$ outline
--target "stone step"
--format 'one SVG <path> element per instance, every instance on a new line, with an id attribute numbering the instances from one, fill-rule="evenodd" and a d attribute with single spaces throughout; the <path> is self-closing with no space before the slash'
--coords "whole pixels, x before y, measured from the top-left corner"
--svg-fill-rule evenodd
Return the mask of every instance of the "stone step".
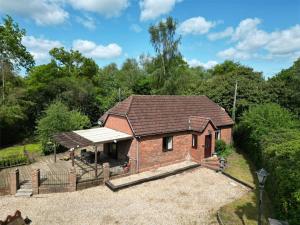
<path id="1" fill-rule="evenodd" d="M 30 188 L 32 188 L 32 185 L 30 184 L 24 184 L 26 185 L 22 185 L 21 184 L 20 189 L 24 189 L 25 187 L 25 189 Z"/>
<path id="2" fill-rule="evenodd" d="M 17 192 L 15 195 L 15 197 L 31 197 L 32 196 L 32 192 Z"/>
<path id="3" fill-rule="evenodd" d="M 18 190 L 16 191 L 21 193 L 22 192 L 32 192 L 32 188 L 30 188 L 22 189 L 24 188 Z"/>
<path id="4" fill-rule="evenodd" d="M 215 171 L 220 171 L 220 167 L 213 166 L 202 164 L 201 165 L 201 166 Z"/>
<path id="5" fill-rule="evenodd" d="M 205 165 L 212 166 L 220 167 L 220 163 L 218 162 L 202 162 L 201 165 Z"/>
<path id="6" fill-rule="evenodd" d="M 207 158 L 202 160 L 205 162 L 219 162 L 219 159 L 217 158 Z"/>

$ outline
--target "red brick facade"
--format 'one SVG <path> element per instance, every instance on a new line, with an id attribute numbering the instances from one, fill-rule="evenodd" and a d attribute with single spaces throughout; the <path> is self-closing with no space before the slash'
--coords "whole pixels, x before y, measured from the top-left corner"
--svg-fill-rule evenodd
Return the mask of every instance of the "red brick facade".
<path id="1" fill-rule="evenodd" d="M 170 134 L 156 135 L 142 137 L 138 139 L 134 138 L 129 141 L 122 141 L 118 143 L 118 159 L 122 159 L 127 156 L 132 160 L 136 160 L 136 167 L 139 172 L 185 160 L 190 159 L 199 162 L 204 158 L 205 146 L 205 135 L 211 135 L 211 155 L 214 151 L 215 147 L 215 129 L 210 121 L 202 133 L 188 131 Z M 113 115 L 109 115 L 105 123 L 105 127 L 132 134 L 132 131 L 126 117 L 117 116 Z M 173 136 L 173 149 L 170 151 L 163 151 L 163 136 Z M 231 143 L 231 131 L 232 127 L 221 128 L 221 138 L 227 143 Z M 192 134 L 197 134 L 197 148 L 192 148 Z"/>
<path id="2" fill-rule="evenodd" d="M 232 126 L 225 126 L 227 127 L 223 127 L 219 130 L 221 130 L 221 139 L 225 141 L 226 144 L 231 144 L 232 142 Z"/>

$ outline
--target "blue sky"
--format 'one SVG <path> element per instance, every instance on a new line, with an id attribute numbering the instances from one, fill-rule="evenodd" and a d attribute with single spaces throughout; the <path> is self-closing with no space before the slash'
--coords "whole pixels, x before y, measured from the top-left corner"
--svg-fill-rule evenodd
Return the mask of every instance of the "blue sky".
<path id="1" fill-rule="evenodd" d="M 171 15 L 178 21 L 178 35 L 182 35 L 182 42 L 180 49 L 186 61 L 192 66 L 200 65 L 209 68 L 228 59 L 234 60 L 263 72 L 265 77 L 270 77 L 281 70 L 290 66 L 296 58 L 300 56 L 300 0 L 242 0 L 208 0 L 204 1 L 188 0 L 51 0 L 17 0 L 13 1 L 5 0 L 0 0 L 0 15 L 10 14 L 21 26 L 27 30 L 27 34 L 23 42 L 35 57 L 37 64 L 49 62 L 48 50 L 52 48 L 62 46 L 68 49 L 72 48 L 80 50 L 83 54 L 94 59 L 101 67 L 115 61 L 119 66 L 127 58 L 137 58 L 142 54 L 155 54 L 149 41 L 148 27 Z"/>

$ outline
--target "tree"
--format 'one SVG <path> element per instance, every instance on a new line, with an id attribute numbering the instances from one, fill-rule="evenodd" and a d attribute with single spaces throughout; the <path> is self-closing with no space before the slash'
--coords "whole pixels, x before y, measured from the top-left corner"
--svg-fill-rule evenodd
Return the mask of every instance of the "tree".
<path id="1" fill-rule="evenodd" d="M 243 112 L 253 105 L 260 104 L 265 102 L 269 102 L 268 93 L 267 93 L 265 80 L 263 78 L 261 73 L 253 71 L 253 69 L 239 64 L 231 61 L 225 61 L 224 63 L 216 65 L 214 68 L 209 71 L 212 77 L 207 79 L 199 85 L 197 89 L 195 90 L 197 94 L 202 94 L 206 95 L 214 101 L 222 106 L 231 115 L 233 105 L 235 84 L 237 80 L 238 86 L 236 108 L 236 113 L 237 121 Z"/>
<path id="2" fill-rule="evenodd" d="M 268 85 L 267 89 L 269 92 L 272 102 L 276 102 L 282 106 L 287 108 L 294 113 L 300 118 L 300 58 L 294 62 L 294 63 L 290 68 L 283 70 L 275 76 L 268 80 Z"/>
<path id="3" fill-rule="evenodd" d="M 5 76 L 14 75 L 13 70 L 17 70 L 21 67 L 25 68 L 28 71 L 34 64 L 33 56 L 27 51 L 25 46 L 22 43 L 22 39 L 26 33 L 24 29 L 20 29 L 17 23 L 14 23 L 13 19 L 9 16 L 6 16 L 3 20 L 3 24 L 0 25 L 0 64 L 2 75 L 2 99 L 4 102 L 5 96 Z"/>
<path id="4" fill-rule="evenodd" d="M 169 79 L 172 74 L 171 69 L 177 65 L 182 63 L 182 58 L 180 53 L 178 47 L 180 43 L 181 37 L 176 37 L 176 28 L 177 24 L 172 17 L 168 17 L 165 21 L 160 21 L 159 24 L 150 26 L 149 30 L 150 36 L 150 41 L 154 49 L 157 54 L 157 57 L 153 59 L 154 64 L 160 69 L 153 71 L 154 75 L 156 88 L 162 87 L 164 85 L 165 81 Z"/>
<path id="5" fill-rule="evenodd" d="M 46 147 L 48 142 L 51 142 L 53 135 L 59 132 L 76 130 L 79 129 L 88 128 L 90 125 L 90 121 L 88 117 L 80 113 L 79 111 L 75 110 L 70 111 L 66 105 L 59 101 L 53 103 L 45 110 L 44 115 L 37 123 L 37 133 L 42 144 L 44 151 L 48 150 Z"/>

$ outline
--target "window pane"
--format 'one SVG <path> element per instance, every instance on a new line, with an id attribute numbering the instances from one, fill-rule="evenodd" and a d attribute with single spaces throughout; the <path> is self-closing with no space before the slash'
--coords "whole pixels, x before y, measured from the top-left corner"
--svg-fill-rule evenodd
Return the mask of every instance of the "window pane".
<path id="1" fill-rule="evenodd" d="M 167 137 L 167 149 L 172 149 L 172 137 Z"/>

